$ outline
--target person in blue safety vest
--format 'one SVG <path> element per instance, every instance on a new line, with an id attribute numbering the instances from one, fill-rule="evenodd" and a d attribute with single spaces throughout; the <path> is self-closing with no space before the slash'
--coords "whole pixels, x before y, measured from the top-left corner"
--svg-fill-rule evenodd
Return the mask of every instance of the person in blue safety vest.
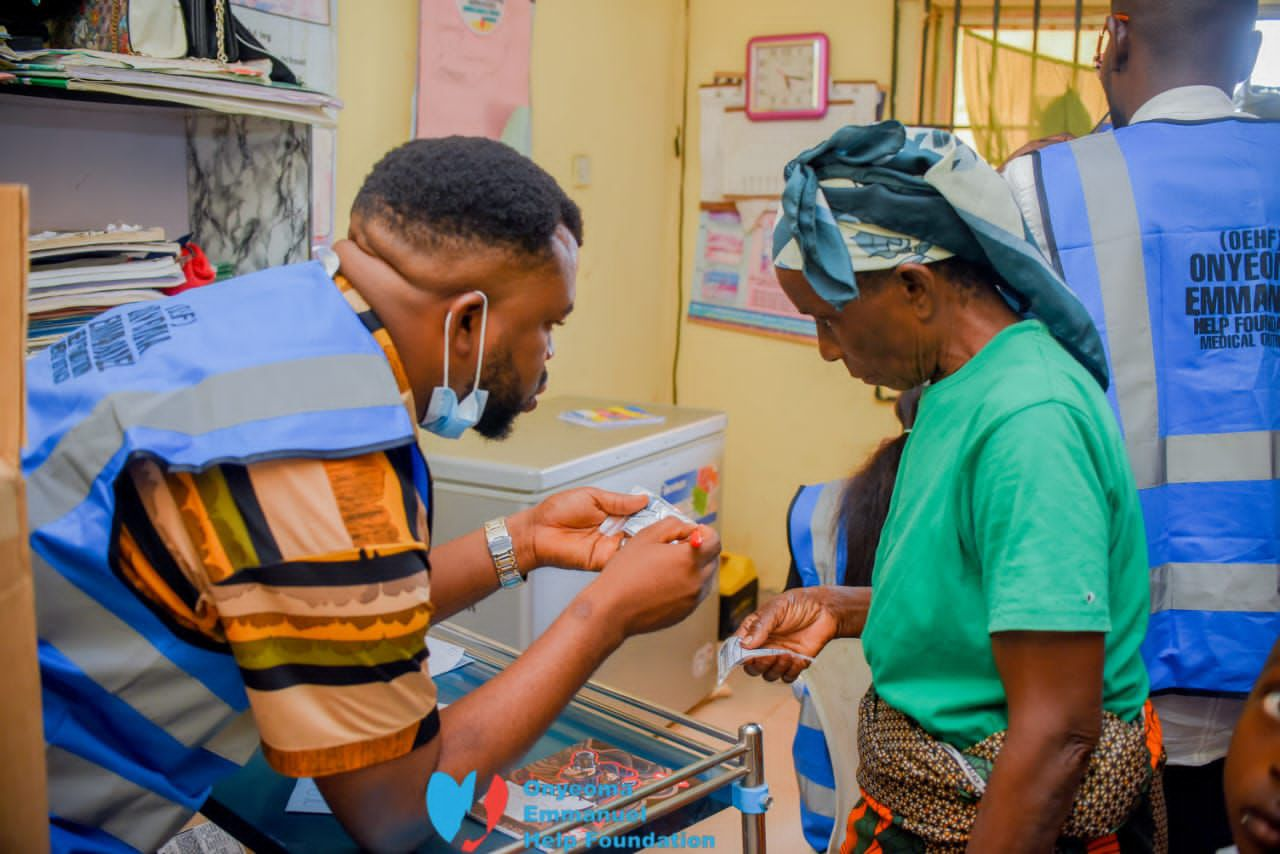
<path id="1" fill-rule="evenodd" d="M 1260 45 L 1256 0 L 1138 0 L 1113 3 L 1095 58 L 1116 129 L 1045 148 L 1009 163 L 1004 169 L 1032 233 L 1086 308 L 1105 340 L 1114 379 L 1110 397 L 1124 433 L 1144 512 L 1153 588 L 1152 617 L 1144 652 L 1170 758 L 1165 773 L 1172 852 L 1206 852 L 1231 843 L 1222 790 L 1223 764 L 1234 722 L 1280 630 L 1280 168 L 1280 125 L 1235 112 L 1230 93 L 1251 71 Z"/>
<path id="2" fill-rule="evenodd" d="M 914 419 L 921 389 L 913 389 L 898 395 L 894 410 L 904 432 L 883 441 L 852 477 L 820 484 L 800 486 L 787 511 L 787 536 L 791 563 L 785 589 L 828 585 L 869 586 L 880 536 L 888 512 L 898 466 Z M 801 708 L 792 750 L 799 792 L 802 830 L 807 841 L 817 851 L 825 852 L 836 824 L 837 797 L 833 761 L 817 708 L 807 684 L 799 681 L 792 685 Z"/>
<path id="3" fill-rule="evenodd" d="M 313 776 L 334 814 L 358 844 L 369 850 L 411 850 L 432 834 L 424 796 L 433 771 L 484 781 L 527 751 L 593 671 L 626 637 L 676 623 L 695 607 L 717 565 L 719 541 L 711 530 L 668 519 L 635 536 L 626 549 L 597 530 L 606 516 L 638 512 L 646 499 L 587 489 L 570 491 L 430 551 L 431 477 L 417 443 L 417 427 L 451 438 L 471 429 L 501 439 L 545 388 L 553 331 L 572 310 L 582 226 L 580 211 L 547 173 L 508 147 L 489 140 L 455 137 L 406 143 L 376 164 L 355 199 L 348 238 L 336 244 L 337 270 L 312 262 L 270 269 L 152 303 L 110 311 L 27 361 L 29 444 L 24 452 L 38 621 L 52 847 L 56 851 L 150 851 L 161 845 L 260 744 L 267 761 L 283 775 Z M 427 669 L 426 628 L 546 564 L 600 573 L 510 668 L 442 710 Z"/>

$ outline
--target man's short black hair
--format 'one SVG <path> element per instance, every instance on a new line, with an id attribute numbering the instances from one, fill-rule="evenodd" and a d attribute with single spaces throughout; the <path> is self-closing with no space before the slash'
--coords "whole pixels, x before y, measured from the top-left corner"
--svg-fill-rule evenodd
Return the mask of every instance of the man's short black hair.
<path id="1" fill-rule="evenodd" d="M 486 138 L 453 136 L 444 138 L 413 140 L 392 150 L 375 165 L 355 198 L 352 214 L 384 223 L 408 239 L 435 248 L 457 242 L 475 242 L 537 257 L 550 256 L 554 232 L 559 225 L 565 225 L 580 245 L 583 240 L 581 211 L 546 171 L 507 145 Z"/>
<path id="2" fill-rule="evenodd" d="M 1252 34 L 1255 29 L 1259 11 L 1259 0 L 1126 0 L 1112 3 L 1115 12 L 1130 13 L 1134 38 L 1141 37 L 1157 61 L 1203 67 L 1224 64 L 1241 67 L 1232 71 L 1242 79 L 1248 75 L 1252 61 Z"/>

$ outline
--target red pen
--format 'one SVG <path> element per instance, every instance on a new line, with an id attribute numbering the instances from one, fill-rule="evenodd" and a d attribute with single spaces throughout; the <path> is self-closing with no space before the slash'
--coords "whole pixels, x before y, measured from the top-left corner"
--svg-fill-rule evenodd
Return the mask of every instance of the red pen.
<path id="1" fill-rule="evenodd" d="M 696 529 L 689 538 L 690 545 L 695 549 L 700 549 L 703 544 L 703 538 L 700 530 Z"/>

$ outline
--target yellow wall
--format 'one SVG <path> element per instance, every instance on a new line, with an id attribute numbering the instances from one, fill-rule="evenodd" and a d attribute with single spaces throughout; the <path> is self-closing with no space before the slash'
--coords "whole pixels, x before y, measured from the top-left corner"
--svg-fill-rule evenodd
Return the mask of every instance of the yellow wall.
<path id="1" fill-rule="evenodd" d="M 418 0 L 378 0 L 374 14 L 368 0 L 338 0 L 338 96 L 344 103 L 338 124 L 335 229 L 335 237 L 346 236 L 351 202 L 370 169 L 384 153 L 409 139 L 412 101 L 416 77 Z"/>
<path id="2" fill-rule="evenodd" d="M 890 82 L 892 0 L 690 0 L 687 20 L 684 0 L 538 0 L 532 76 L 534 157 L 566 187 L 584 209 L 586 233 L 575 316 L 558 336 L 556 360 L 550 364 L 552 392 L 613 396 L 640 401 L 669 401 L 676 326 L 680 212 L 685 217 L 684 291 L 688 294 L 697 226 L 699 176 L 697 109 L 688 114 L 686 192 L 680 199 L 681 166 L 674 153 L 674 137 L 683 112 L 686 27 L 688 39 L 687 95 L 696 103 L 696 88 L 718 70 L 742 69 L 746 41 L 756 34 L 821 30 L 830 34 L 835 77 Z M 822 364 L 812 347 L 682 323 L 683 344 L 679 371 L 679 403 L 726 410 L 730 417 L 724 516 L 725 547 L 754 556 L 766 587 L 781 587 L 787 567 L 784 514 L 795 485 L 838 477 L 852 468 L 895 425 L 891 410 L 837 366 Z M 345 233 L 349 204 L 370 166 L 388 149 L 408 138 L 416 59 L 417 0 L 379 0 L 377 16 L 352 0 L 339 0 L 339 93 L 346 103 L 339 125 L 338 234 Z M 580 153 L 591 157 L 592 181 L 589 187 L 573 187 L 572 158 Z"/>
<path id="3" fill-rule="evenodd" d="M 677 314 L 676 292 L 680 165 L 673 146 L 683 107 L 684 0 L 538 0 L 536 7 L 532 79 L 533 158 L 556 177 L 583 209 L 586 236 L 579 273 L 577 306 L 570 322 L 557 333 L 557 356 L 549 366 L 552 392 L 617 397 L 638 401 L 669 401 Z M 589 187 L 573 186 L 572 158 L 580 153 L 590 156 L 592 179 Z"/>
<path id="4" fill-rule="evenodd" d="M 730 414 L 725 480 L 724 546 L 754 557 L 765 588 L 777 589 L 784 583 L 788 564 L 784 517 L 796 485 L 834 479 L 850 471 L 896 424 L 890 405 L 874 402 L 873 390 L 850 378 L 841 364 L 824 364 L 813 347 L 686 323 L 679 372 L 679 403 L 722 409 Z M 695 105 L 698 85 L 711 81 L 712 72 L 742 70 L 746 43 L 753 35 L 821 31 L 830 36 L 833 77 L 840 79 L 874 79 L 888 86 L 891 77 L 893 0 L 794 0 L 790 2 L 727 0 L 691 0 L 688 96 Z M 685 201 L 685 294 L 689 293 L 697 231 L 700 173 L 696 155 L 687 164 Z M 689 150 L 698 152 L 699 111 L 690 109 Z"/>
<path id="5" fill-rule="evenodd" d="M 557 357 L 550 365 L 552 394 L 587 394 L 650 401 L 669 401 L 677 310 L 678 240 L 680 164 L 673 145 L 683 108 L 684 0 L 542 0 L 536 5 L 532 81 L 534 159 L 555 176 L 583 208 L 587 236 L 579 274 L 577 307 L 571 322 L 557 334 Z M 370 168 L 387 150 L 409 139 L 417 53 L 417 0 L 378 0 L 378 15 L 369 14 L 367 1 L 339 0 L 339 96 L 346 102 L 339 121 L 336 234 L 345 235 L 351 201 Z M 573 186 L 573 156 L 586 154 L 591 160 L 591 183 L 584 187 Z"/>

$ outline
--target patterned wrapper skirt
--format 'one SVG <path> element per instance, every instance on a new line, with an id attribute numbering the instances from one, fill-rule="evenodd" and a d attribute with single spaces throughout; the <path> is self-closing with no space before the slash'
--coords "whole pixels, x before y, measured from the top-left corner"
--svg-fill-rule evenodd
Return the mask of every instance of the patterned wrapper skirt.
<path id="1" fill-rule="evenodd" d="M 842 854 L 940 854 L 964 851 L 986 783 L 1007 733 L 999 732 L 963 752 L 933 738 L 911 719 L 884 703 L 871 689 L 859 707 L 860 800 L 849 814 Z M 1062 833 L 1053 850 L 1062 854 L 1164 854 L 1167 850 L 1166 814 L 1160 782 L 1164 758 L 1159 720 L 1149 701 L 1138 720 L 1128 723 L 1104 711 L 1102 735 L 1090 759 Z"/>

